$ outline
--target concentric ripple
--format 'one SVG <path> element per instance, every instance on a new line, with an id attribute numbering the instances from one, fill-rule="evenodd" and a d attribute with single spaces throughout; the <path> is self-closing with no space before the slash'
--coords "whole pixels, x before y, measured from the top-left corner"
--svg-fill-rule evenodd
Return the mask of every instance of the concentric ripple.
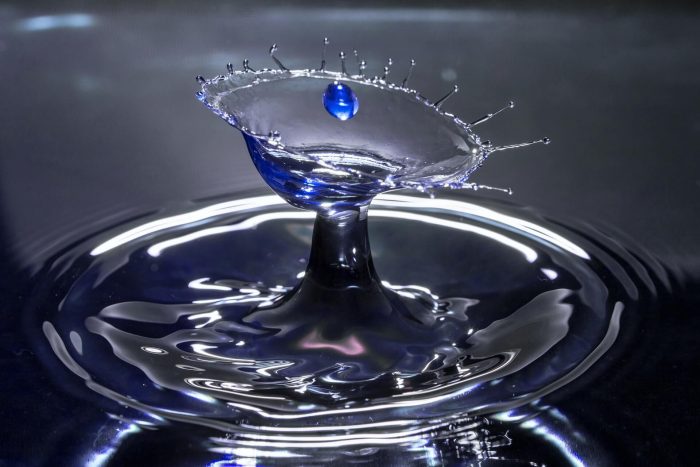
<path id="1" fill-rule="evenodd" d="M 295 333 L 296 323 L 287 323 L 285 329 L 267 329 L 249 319 L 252 311 L 271 307 L 289 293 L 304 275 L 314 215 L 291 208 L 278 196 L 258 196 L 215 204 L 168 217 L 133 223 L 89 239 L 61 256 L 48 268 L 34 300 L 41 304 L 43 334 L 55 355 L 86 387 L 112 401 L 143 412 L 160 421 L 192 423 L 236 434 L 225 442 L 245 446 L 301 447 L 360 446 L 400 443 L 439 432 L 452 423 L 470 424 L 471 417 L 512 409 L 538 399 L 582 375 L 615 343 L 622 319 L 636 300 L 639 287 L 653 287 L 643 264 L 614 243 L 564 228 L 518 208 L 412 196 L 384 195 L 375 200 L 370 211 L 370 234 L 375 265 L 387 288 L 405 300 L 413 300 L 430 313 L 414 326 L 430 328 L 435 339 L 408 342 L 390 325 L 360 329 L 336 339 L 312 333 Z"/>

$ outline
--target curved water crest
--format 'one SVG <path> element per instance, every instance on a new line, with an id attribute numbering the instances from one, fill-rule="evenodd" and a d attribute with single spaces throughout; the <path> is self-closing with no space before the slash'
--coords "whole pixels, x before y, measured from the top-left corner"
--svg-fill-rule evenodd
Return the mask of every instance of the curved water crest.
<path id="1" fill-rule="evenodd" d="M 409 75 L 398 85 L 389 80 L 390 60 L 382 76 L 366 77 L 364 62 L 357 60 L 357 73 L 349 73 L 341 52 L 342 71 L 330 71 L 325 68 L 325 55 L 319 69 L 289 70 L 274 56 L 278 69 L 252 70 L 246 60 L 242 72 L 229 65 L 227 74 L 208 80 L 198 77 L 203 89 L 196 96 L 209 108 L 243 133 L 255 165 L 268 184 L 289 202 L 301 207 L 319 209 L 325 204 L 367 204 L 375 194 L 398 188 L 410 188 L 429 192 L 437 188 L 480 188 L 467 179 L 495 151 L 541 142 L 548 143 L 547 139 L 511 146 L 496 146 L 481 140 L 472 128 L 514 105 L 511 101 L 502 109 L 469 123 L 443 110 L 443 104 L 459 87 L 434 102 L 407 86 Z"/>

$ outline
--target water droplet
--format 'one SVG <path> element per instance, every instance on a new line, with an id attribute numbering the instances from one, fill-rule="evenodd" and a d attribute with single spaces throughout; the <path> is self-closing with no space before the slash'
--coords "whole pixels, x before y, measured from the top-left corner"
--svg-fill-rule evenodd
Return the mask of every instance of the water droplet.
<path id="1" fill-rule="evenodd" d="M 328 113 L 342 121 L 347 120 L 355 116 L 359 108 L 359 101 L 353 90 L 346 84 L 336 81 L 328 85 L 323 95 L 323 104 Z"/>
<path id="2" fill-rule="evenodd" d="M 368 63 L 364 60 L 363 59 L 360 63 L 359 68 L 359 76 L 363 78 L 364 78 L 365 74 L 365 72 L 364 74 L 367 64 Z"/>
<path id="3" fill-rule="evenodd" d="M 325 70 L 326 62 L 326 50 L 329 43 L 329 39 L 325 36 L 323 42 L 322 54 L 322 58 L 321 63 L 320 70 L 323 71 Z"/>
<path id="4" fill-rule="evenodd" d="M 454 94 L 458 92 L 460 88 L 456 85 L 455 85 L 452 90 L 433 104 L 434 107 L 439 109 L 446 100 Z"/>
<path id="5" fill-rule="evenodd" d="M 341 62 L 341 67 L 342 73 L 343 75 L 347 75 L 346 63 L 345 60 L 345 54 L 342 50 L 339 54 L 339 55 Z"/>
<path id="6" fill-rule="evenodd" d="M 243 68 L 245 72 L 254 72 L 256 71 L 249 66 L 249 61 L 248 59 L 244 59 L 243 62 Z"/>
<path id="7" fill-rule="evenodd" d="M 272 58 L 275 62 L 280 70 L 285 71 L 289 71 L 289 69 L 283 65 L 281 61 L 275 56 L 275 52 L 279 49 L 278 48 L 277 44 L 273 44 L 269 49 L 269 53 Z"/>

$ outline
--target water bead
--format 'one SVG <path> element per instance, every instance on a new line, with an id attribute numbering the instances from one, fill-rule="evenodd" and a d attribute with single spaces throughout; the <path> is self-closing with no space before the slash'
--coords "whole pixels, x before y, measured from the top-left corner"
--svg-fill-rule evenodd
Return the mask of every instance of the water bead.
<path id="1" fill-rule="evenodd" d="M 335 81 L 328 85 L 323 95 L 323 103 L 325 108 L 329 114 L 338 119 L 344 121 L 354 117 L 359 109 L 359 101 L 353 90 L 346 84 Z"/>

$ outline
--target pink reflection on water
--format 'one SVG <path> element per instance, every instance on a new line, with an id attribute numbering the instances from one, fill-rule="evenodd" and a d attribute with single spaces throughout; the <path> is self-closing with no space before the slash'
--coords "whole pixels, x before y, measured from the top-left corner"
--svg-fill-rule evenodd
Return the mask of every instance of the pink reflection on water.
<path id="1" fill-rule="evenodd" d="M 300 347 L 306 349 L 316 349 L 327 348 L 343 354 L 352 356 L 361 354 L 366 351 L 361 342 L 353 335 L 341 340 L 332 342 L 324 340 L 315 329 L 310 334 L 303 338 L 300 344 Z"/>

